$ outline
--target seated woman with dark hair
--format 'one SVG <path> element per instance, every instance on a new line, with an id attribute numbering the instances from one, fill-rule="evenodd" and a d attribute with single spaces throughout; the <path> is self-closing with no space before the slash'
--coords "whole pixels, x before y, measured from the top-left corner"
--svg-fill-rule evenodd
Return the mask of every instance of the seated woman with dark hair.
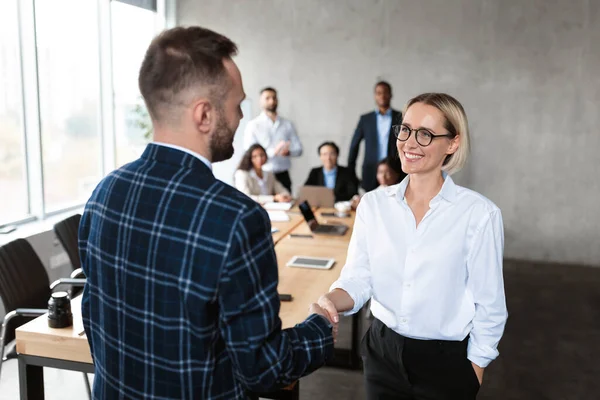
<path id="1" fill-rule="evenodd" d="M 376 177 L 379 185 L 377 189 L 384 187 L 391 186 L 400 183 L 401 179 L 401 175 L 395 170 L 391 159 L 389 157 L 381 160 L 378 164 L 377 169 L 377 173 Z"/>
<path id="2" fill-rule="evenodd" d="M 265 171 L 261 168 L 267 161 L 267 155 L 265 150 L 260 144 L 253 144 L 246 152 L 242 158 L 234 176 L 234 185 L 240 191 L 260 203 L 277 202 L 284 202 L 291 201 L 291 195 L 283 185 L 277 180 L 271 171 Z"/>
<path id="3" fill-rule="evenodd" d="M 312 168 L 304 185 L 317 186 L 324 186 L 333 190 L 336 202 L 349 200 L 358 193 L 358 180 L 353 170 L 338 165 L 337 163 L 339 152 L 338 146 L 332 142 L 324 142 L 318 148 L 318 153 L 322 163 L 322 167 Z"/>
<path id="4" fill-rule="evenodd" d="M 390 158 L 384 158 L 378 163 L 377 168 L 377 173 L 376 177 L 379 186 L 375 190 L 398 184 L 402 181 L 402 176 L 399 172 L 395 170 L 393 162 Z M 352 208 L 355 210 L 360 202 L 361 195 L 357 195 L 352 198 L 351 203 Z"/>

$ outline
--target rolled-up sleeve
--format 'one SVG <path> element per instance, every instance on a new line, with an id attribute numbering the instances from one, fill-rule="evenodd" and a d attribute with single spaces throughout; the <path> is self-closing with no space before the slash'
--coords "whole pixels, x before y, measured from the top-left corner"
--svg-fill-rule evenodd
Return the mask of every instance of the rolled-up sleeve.
<path id="1" fill-rule="evenodd" d="M 290 145 L 289 149 L 291 158 L 292 157 L 298 157 L 302 155 L 303 151 L 303 147 L 301 142 L 296 132 L 294 125 L 290 123 Z"/>
<path id="2" fill-rule="evenodd" d="M 364 200 L 359 205 L 356 215 L 353 231 L 348 250 L 346 263 L 342 270 L 340 278 L 331 285 L 330 290 L 341 289 L 347 292 L 354 301 L 354 308 L 343 315 L 350 315 L 359 311 L 372 295 L 371 272 L 369 261 L 366 235 L 367 231 L 364 214 L 368 205 Z"/>
<path id="3" fill-rule="evenodd" d="M 498 344 L 503 334 L 508 314 L 506 306 L 502 266 L 503 266 L 503 255 L 504 237 L 502 216 L 498 209 L 485 216 L 472 241 L 467 263 L 468 275 L 467 287 L 473 296 L 475 307 L 475 315 L 468 345 L 468 359 L 481 367 L 485 367 L 498 356 Z"/>

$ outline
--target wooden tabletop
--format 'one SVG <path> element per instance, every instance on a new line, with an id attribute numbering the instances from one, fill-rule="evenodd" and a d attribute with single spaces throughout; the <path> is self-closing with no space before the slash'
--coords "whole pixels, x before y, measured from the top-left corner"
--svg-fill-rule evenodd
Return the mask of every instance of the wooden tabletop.
<path id="1" fill-rule="evenodd" d="M 23 354 L 73 361 L 88 363 L 92 363 L 91 355 L 88 342 L 84 331 L 81 314 L 81 295 L 71 300 L 71 305 L 73 317 L 73 326 L 61 329 L 48 328 L 47 318 L 47 314 L 39 317 L 17 328 L 16 333 L 16 344 L 18 353 Z"/>
<path id="2" fill-rule="evenodd" d="M 323 217 L 321 213 L 335 212 L 335 209 L 324 208 L 314 212 L 317 221 L 321 224 L 343 224 L 348 226 L 349 228 L 345 235 L 341 236 L 337 236 L 318 234 L 314 234 L 306 223 L 299 223 L 290 233 L 294 234 L 313 235 L 313 239 L 307 238 L 296 238 L 288 236 L 281 242 L 299 244 L 310 242 L 315 246 L 323 246 L 327 247 L 332 246 L 340 247 L 347 249 L 353 230 L 355 216 L 355 212 L 350 212 L 348 217 Z"/>
<path id="3" fill-rule="evenodd" d="M 319 296 L 327 292 L 331 284 L 338 278 L 346 259 L 347 248 L 352 228 L 345 236 L 314 235 L 313 239 L 295 239 L 288 236 L 288 232 L 311 233 L 301 215 L 290 213 L 290 221 L 273 223 L 280 231 L 273 235 L 279 270 L 279 293 L 291 294 L 294 299 L 290 302 L 282 302 L 280 314 L 284 328 L 291 327 L 307 318 L 310 304 L 318 300 Z M 46 314 L 23 325 L 16 330 L 17 353 L 65 360 L 92 363 L 89 346 L 84 331 L 81 316 L 81 296 L 71 301 L 74 322 L 72 327 L 61 329 L 53 329 L 48 327 Z M 330 270 L 323 270 L 287 267 L 286 263 L 295 255 L 334 258 L 336 262 Z M 340 222 L 352 226 L 354 219 L 353 215 L 349 218 L 327 218 L 328 223 Z M 316 215 L 320 223 L 325 221 L 317 210 Z"/>
<path id="4" fill-rule="evenodd" d="M 287 213 L 291 220 L 284 222 L 271 222 L 272 227 L 276 228 L 280 231 L 272 234 L 274 244 L 276 244 L 282 239 L 288 235 L 291 231 L 299 225 L 305 221 L 301 215 L 292 213 Z"/>
<path id="5" fill-rule="evenodd" d="M 328 291 L 330 286 L 339 277 L 341 270 L 345 263 L 347 250 L 339 246 L 314 246 L 313 242 L 306 242 L 298 243 L 294 241 L 283 240 L 276 247 L 276 252 L 278 264 L 279 278 L 278 293 L 283 294 L 292 294 L 292 302 L 281 302 L 280 317 L 284 328 L 292 327 L 308 317 L 308 309 L 311 303 L 316 302 L 320 296 Z M 331 269 L 325 270 L 291 267 L 285 265 L 295 255 L 302 256 L 323 257 L 334 258 L 336 262 Z"/>

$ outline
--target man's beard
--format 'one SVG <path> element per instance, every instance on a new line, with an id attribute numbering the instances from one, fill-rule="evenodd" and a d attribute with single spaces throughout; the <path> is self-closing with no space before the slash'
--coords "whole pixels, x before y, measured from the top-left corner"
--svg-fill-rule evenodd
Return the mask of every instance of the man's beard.
<path id="1" fill-rule="evenodd" d="M 278 105 L 277 107 L 277 105 L 273 105 L 273 106 L 266 107 L 266 110 L 269 112 L 275 113 L 277 110 Z"/>
<path id="2" fill-rule="evenodd" d="M 224 114 L 221 109 L 218 113 L 219 117 L 217 124 L 216 129 L 210 142 L 210 149 L 213 163 L 223 161 L 231 158 L 234 155 L 233 140 L 235 133 L 235 129 L 229 129 L 228 125 Z"/>

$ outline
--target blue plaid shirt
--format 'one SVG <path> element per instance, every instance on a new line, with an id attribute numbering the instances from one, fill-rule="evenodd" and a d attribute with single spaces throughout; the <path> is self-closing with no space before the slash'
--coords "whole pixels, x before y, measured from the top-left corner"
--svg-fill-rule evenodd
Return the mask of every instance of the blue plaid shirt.
<path id="1" fill-rule="evenodd" d="M 94 399 L 236 399 L 245 397 L 246 390 L 265 392 L 284 387 L 321 366 L 334 353 L 331 327 L 324 317 L 313 315 L 293 329 L 280 330 L 277 263 L 267 214 L 260 206 L 237 190 L 216 179 L 209 168 L 198 158 L 176 149 L 150 144 L 140 159 L 111 173 L 96 188 L 86 206 L 79 232 L 82 265 L 88 279 L 82 299 L 83 322 L 95 364 Z"/>

